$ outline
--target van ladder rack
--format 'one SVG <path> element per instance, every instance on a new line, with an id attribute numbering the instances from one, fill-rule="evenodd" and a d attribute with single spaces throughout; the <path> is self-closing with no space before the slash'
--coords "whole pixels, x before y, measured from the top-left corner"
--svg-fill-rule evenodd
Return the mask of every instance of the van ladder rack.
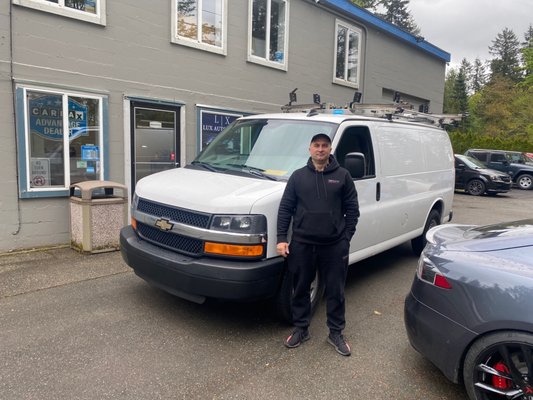
<path id="1" fill-rule="evenodd" d="M 423 123 L 442 127 L 451 125 L 456 126 L 466 116 L 462 114 L 438 114 L 426 113 L 415 111 L 413 105 L 405 102 L 385 104 L 363 104 L 351 102 L 353 103 L 340 107 L 332 103 L 310 104 L 289 104 L 281 107 L 282 111 L 287 113 L 296 112 L 309 113 L 306 115 L 311 116 L 319 114 L 340 114 L 345 113 L 344 109 L 354 114 L 388 119 L 389 121 L 400 120 Z"/>

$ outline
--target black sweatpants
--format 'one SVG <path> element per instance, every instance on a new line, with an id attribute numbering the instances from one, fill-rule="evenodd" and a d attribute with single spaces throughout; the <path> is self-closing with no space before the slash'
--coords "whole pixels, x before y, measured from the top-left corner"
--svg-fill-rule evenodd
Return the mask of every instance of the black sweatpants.
<path id="1" fill-rule="evenodd" d="M 349 242 L 345 239 L 330 245 L 314 245 L 293 241 L 289 245 L 288 265 L 293 277 L 293 283 L 294 293 L 292 301 L 292 311 L 293 323 L 295 327 L 306 328 L 310 325 L 311 314 L 310 291 L 310 285 L 315 277 L 317 267 L 325 286 L 325 295 L 327 302 L 327 325 L 331 333 L 341 333 L 345 326 L 345 301 L 344 292 L 348 263 Z"/>

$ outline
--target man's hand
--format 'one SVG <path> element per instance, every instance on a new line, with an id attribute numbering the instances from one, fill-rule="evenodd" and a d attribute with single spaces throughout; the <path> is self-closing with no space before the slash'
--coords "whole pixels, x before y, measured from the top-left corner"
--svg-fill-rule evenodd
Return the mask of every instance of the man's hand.
<path id="1" fill-rule="evenodd" d="M 277 253 L 282 256 L 285 257 L 287 257 L 289 253 L 289 244 L 286 242 L 281 242 L 277 244 Z"/>

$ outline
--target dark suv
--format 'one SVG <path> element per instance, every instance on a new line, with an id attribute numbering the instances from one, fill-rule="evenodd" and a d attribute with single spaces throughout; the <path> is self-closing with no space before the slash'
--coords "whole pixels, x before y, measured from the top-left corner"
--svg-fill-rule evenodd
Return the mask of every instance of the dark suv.
<path id="1" fill-rule="evenodd" d="M 533 189 L 533 165 L 524 162 L 522 163 L 513 162 L 512 153 L 517 153 L 498 150 L 476 149 L 470 149 L 465 152 L 466 155 L 476 158 L 485 164 L 487 168 L 494 169 L 509 174 L 511 177 L 513 182 L 521 189 L 528 190 Z"/>
<path id="2" fill-rule="evenodd" d="M 464 189 L 466 193 L 476 196 L 486 193 L 490 195 L 494 195 L 498 193 L 504 193 L 510 191 L 512 184 L 511 177 L 508 175 L 499 171 L 486 168 L 484 164 L 472 157 L 457 154 L 455 157 L 455 189 Z"/>

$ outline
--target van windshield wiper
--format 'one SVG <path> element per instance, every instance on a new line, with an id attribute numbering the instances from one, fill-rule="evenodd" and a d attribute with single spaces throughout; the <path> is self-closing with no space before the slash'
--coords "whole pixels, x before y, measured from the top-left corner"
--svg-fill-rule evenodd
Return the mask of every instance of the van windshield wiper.
<path id="1" fill-rule="evenodd" d="M 214 172 L 218 172 L 220 170 L 211 165 L 211 164 L 199 161 L 194 161 L 190 164 L 200 166 L 210 171 Z"/>
<path id="2" fill-rule="evenodd" d="M 242 172 L 245 172 L 255 176 L 260 177 L 264 179 L 268 179 L 270 180 L 277 181 L 279 180 L 275 177 L 264 173 L 264 170 L 260 168 L 254 167 L 244 164 L 227 164 L 230 166 L 240 168 Z"/>

